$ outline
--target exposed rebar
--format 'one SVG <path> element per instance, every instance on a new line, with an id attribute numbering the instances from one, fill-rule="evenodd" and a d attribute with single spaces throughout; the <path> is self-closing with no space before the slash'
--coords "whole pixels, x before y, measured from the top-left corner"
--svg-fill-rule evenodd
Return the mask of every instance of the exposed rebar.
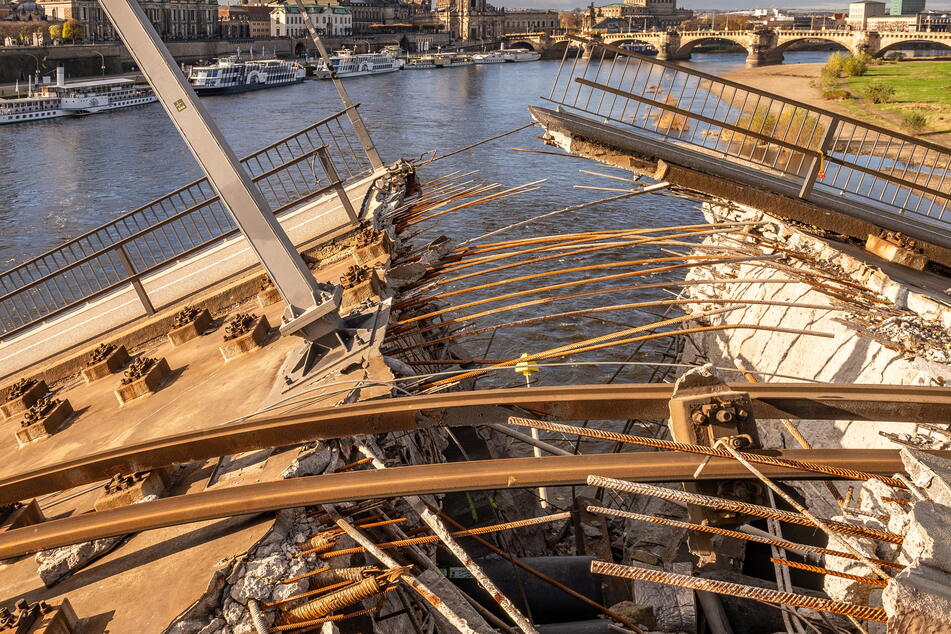
<path id="1" fill-rule="evenodd" d="M 833 540 L 853 554 L 881 578 L 887 581 L 891 579 L 882 568 L 876 565 L 857 547 L 838 533 L 836 529 L 830 525 L 829 521 L 817 516 L 810 511 L 758 470 L 728 443 L 724 442 L 720 444 L 739 462 L 758 479 L 777 495 L 785 501 L 801 515 L 817 526 Z"/>
<path id="2" fill-rule="evenodd" d="M 813 522 L 800 514 L 739 501 L 676 490 L 645 484 L 592 475 L 587 478 L 587 485 L 612 489 L 634 494 L 656 497 L 686 504 L 692 504 L 729 512 L 776 520 L 806 526 L 816 526 Z M 833 520 L 822 519 L 823 522 L 835 532 L 897 544 L 902 543 L 903 537 L 897 534 L 873 528 L 858 526 Z"/>
<path id="3" fill-rule="evenodd" d="M 766 602 L 827 612 L 878 622 L 887 622 L 887 615 L 882 608 L 864 606 L 799 594 L 711 579 L 598 561 L 592 561 L 591 566 L 592 573 L 663 584 Z"/>
<path id="4" fill-rule="evenodd" d="M 883 580 L 860 576 L 837 571 L 818 566 L 800 562 L 771 557 L 770 561 L 776 564 L 819 574 L 834 576 L 878 587 L 884 587 L 888 584 Z"/>
<path id="5" fill-rule="evenodd" d="M 508 422 L 513 425 L 561 433 L 570 434 L 646 447 L 730 459 L 734 458 L 728 451 L 709 447 L 648 437 L 643 437 L 591 428 L 587 428 L 519 417 L 509 417 Z M 739 452 L 743 457 L 751 462 L 773 466 L 783 467 L 823 474 L 842 479 L 863 481 L 877 479 L 893 487 L 904 488 L 903 484 L 896 479 L 866 472 L 805 461 L 775 457 L 767 455 Z"/>
<path id="6" fill-rule="evenodd" d="M 704 524 L 698 524 L 677 520 L 598 506 L 588 506 L 587 511 L 595 513 L 604 514 L 699 532 L 723 536 L 746 541 L 754 542 L 794 551 L 800 551 L 844 558 L 851 560 L 858 560 L 855 555 L 842 551 L 833 550 L 817 546 L 761 536 Z M 897 563 L 874 559 L 872 561 L 882 566 L 902 571 L 905 567 Z"/>
<path id="7" fill-rule="evenodd" d="M 460 530 L 449 533 L 453 537 L 469 537 L 558 521 L 570 518 L 571 512 L 565 512 L 520 520 L 477 528 Z M 438 542 L 440 538 L 435 534 L 394 541 L 380 543 L 376 546 L 382 550 L 387 550 L 397 548 Z M 321 553 L 319 558 L 326 559 L 364 552 L 364 547 L 356 547 Z"/>

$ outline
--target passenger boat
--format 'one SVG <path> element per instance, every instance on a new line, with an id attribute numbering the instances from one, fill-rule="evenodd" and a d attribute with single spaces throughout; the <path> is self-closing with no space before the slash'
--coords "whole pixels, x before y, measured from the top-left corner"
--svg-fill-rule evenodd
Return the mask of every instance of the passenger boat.
<path id="1" fill-rule="evenodd" d="M 655 56 L 658 54 L 658 50 L 651 45 L 646 43 L 629 43 L 621 45 L 621 48 L 633 53 L 645 56 Z"/>
<path id="2" fill-rule="evenodd" d="M 405 70 L 416 70 L 437 68 L 434 55 L 424 55 L 422 56 L 416 56 L 408 58 L 404 66 Z"/>
<path id="3" fill-rule="evenodd" d="M 541 54 L 537 52 L 526 49 L 508 49 L 500 51 L 503 55 L 506 62 L 523 62 L 536 61 L 541 58 Z"/>
<path id="4" fill-rule="evenodd" d="M 504 51 L 491 51 L 491 52 L 476 54 L 472 56 L 473 60 L 475 64 L 497 64 L 506 62 Z"/>
<path id="5" fill-rule="evenodd" d="M 133 79 L 119 78 L 66 83 L 64 71 L 61 66 L 57 71 L 55 84 L 42 84 L 27 97 L 14 99 L 0 99 L 0 124 L 18 123 L 56 118 L 66 116 L 85 115 L 155 102 L 157 98 L 148 84 L 136 84 Z"/>
<path id="6" fill-rule="evenodd" d="M 275 59 L 247 60 L 242 62 L 237 56 L 220 59 L 213 65 L 192 67 L 188 80 L 197 94 L 202 95 L 227 94 L 278 87 L 302 82 L 306 75 L 306 69 L 297 62 Z"/>
<path id="7" fill-rule="evenodd" d="M 336 52 L 330 59 L 331 65 L 337 77 L 342 78 L 388 73 L 398 71 L 403 68 L 403 63 L 388 52 L 358 54 L 354 54 L 349 50 L 344 49 Z M 325 64 L 321 64 L 316 75 L 320 78 L 329 78 L 329 70 Z"/>
<path id="8" fill-rule="evenodd" d="M 448 68 L 452 67 L 473 65 L 474 61 L 472 57 L 468 55 L 456 53 L 442 53 L 434 55 L 435 68 Z"/>

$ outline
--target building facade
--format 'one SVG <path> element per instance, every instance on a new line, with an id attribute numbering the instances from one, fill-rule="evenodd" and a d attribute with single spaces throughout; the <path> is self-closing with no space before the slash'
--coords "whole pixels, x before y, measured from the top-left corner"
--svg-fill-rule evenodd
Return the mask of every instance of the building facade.
<path id="1" fill-rule="evenodd" d="M 925 10 L 925 0 L 891 0 L 889 15 L 894 16 L 911 15 L 920 13 Z"/>
<path id="2" fill-rule="evenodd" d="M 490 40 L 498 40 L 504 32 L 505 11 L 488 4 L 485 0 L 437 0 L 435 11 L 436 15 L 444 30 L 448 32 L 453 40 L 467 40 L 471 41 Z"/>
<path id="3" fill-rule="evenodd" d="M 912 15 L 882 16 L 867 19 L 866 30 L 881 32 L 946 32 L 951 31 L 951 14 L 932 11 L 926 11 L 921 13 Z"/>
<path id="4" fill-rule="evenodd" d="M 590 6 L 582 19 L 582 29 L 636 31 L 660 30 L 676 27 L 693 16 L 693 11 L 679 9 L 675 0 L 623 0 L 625 1 L 601 6 Z"/>
<path id="5" fill-rule="evenodd" d="M 875 0 L 862 0 L 857 2 L 851 2 L 849 5 L 847 24 L 855 29 L 865 30 L 867 26 L 867 19 L 886 15 L 886 3 Z"/>
<path id="6" fill-rule="evenodd" d="M 309 4 L 304 6 L 308 15 L 313 17 L 317 29 L 320 34 L 331 36 L 344 36 L 352 34 L 352 14 L 349 8 L 341 6 L 319 5 Z M 270 36 L 275 37 L 285 37 L 298 38 L 307 36 L 307 27 L 303 16 L 296 5 L 285 2 L 281 2 L 268 5 L 271 9 L 270 16 Z"/>
<path id="7" fill-rule="evenodd" d="M 218 18 L 221 37 L 228 39 L 251 38 L 265 38 L 271 36 L 271 7 L 263 5 L 218 5 Z"/>
<path id="8" fill-rule="evenodd" d="M 163 40 L 212 39 L 218 37 L 218 5 L 216 0 L 177 0 L 173 1 L 161 0 L 140 0 L 140 5 Z M 110 41 L 118 39 L 110 21 L 101 8 L 97 0 L 38 0 L 51 20 L 63 20 L 74 19 L 84 24 L 86 39 L 100 41 Z"/>
<path id="9" fill-rule="evenodd" d="M 550 34 L 559 29 L 559 15 L 557 11 L 550 10 L 518 9 L 505 9 L 503 28 L 505 33 L 535 33 L 542 32 Z"/>

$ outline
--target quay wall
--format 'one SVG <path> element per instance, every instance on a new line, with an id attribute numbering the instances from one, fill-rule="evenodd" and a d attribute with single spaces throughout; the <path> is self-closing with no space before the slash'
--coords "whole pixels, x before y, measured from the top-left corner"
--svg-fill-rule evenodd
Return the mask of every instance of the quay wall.
<path id="1" fill-rule="evenodd" d="M 94 44 L 0 47 L 0 82 L 7 83 L 22 80 L 38 68 L 46 75 L 60 65 L 64 66 L 68 77 L 91 76 L 99 75 L 104 64 L 106 74 L 130 73 L 137 69 L 125 46 L 120 41 Z M 169 41 L 165 43 L 173 57 L 179 62 L 188 63 L 236 53 L 239 47 L 244 54 L 251 50 L 273 52 L 280 57 L 291 57 L 303 51 L 315 53 L 314 43 L 308 38 L 275 38 L 258 39 Z M 408 44 L 411 48 L 426 44 L 431 47 L 448 45 L 451 41 L 448 33 L 408 33 L 404 34 L 372 34 L 348 37 L 327 37 L 321 38 L 328 50 L 369 45 L 374 49 L 389 45 Z"/>
<path id="2" fill-rule="evenodd" d="M 0 381 L 26 369 L 48 360 L 68 349 L 97 340 L 147 315 L 133 287 L 129 285 L 0 342 Z M 157 310 L 180 303 L 226 279 L 260 267 L 259 261 L 245 238 L 240 235 L 210 246 L 191 257 L 182 259 L 141 278 L 142 285 Z M 299 247 L 307 243 L 325 241 L 355 226 L 335 194 L 330 193 L 313 201 L 280 214 L 278 219 L 293 243 Z M 377 174 L 346 187 L 354 209 L 359 210 Z"/>

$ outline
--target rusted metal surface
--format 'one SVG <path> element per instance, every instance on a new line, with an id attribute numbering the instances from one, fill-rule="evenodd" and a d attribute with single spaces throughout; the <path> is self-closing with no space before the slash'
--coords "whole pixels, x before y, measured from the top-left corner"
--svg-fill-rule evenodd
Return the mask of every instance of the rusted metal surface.
<path id="1" fill-rule="evenodd" d="M 884 588 L 888 583 L 883 580 L 849 574 L 805 563 L 771 557 L 770 560 L 773 563 L 818 574 L 836 576 L 845 579 L 856 581 L 865 584 Z"/>
<path id="2" fill-rule="evenodd" d="M 109 479 L 115 474 L 142 471 L 253 450 L 356 435 L 417 429 L 416 412 L 475 407 L 470 416 L 458 417 L 473 425 L 496 421 L 485 420 L 486 413 L 476 408 L 487 405 L 515 405 L 539 415 L 564 420 L 614 420 L 666 418 L 672 386 L 665 384 L 609 384 L 484 390 L 408 397 L 341 405 L 330 409 L 258 419 L 156 439 L 98 453 L 0 479 L 0 504 Z M 748 392 L 753 400 L 753 414 L 759 419 L 774 418 L 922 422 L 941 424 L 951 419 L 951 390 L 940 387 L 784 383 L 742 384 L 734 387 Z M 889 473 L 854 463 L 850 466 L 886 476 L 902 469 L 899 462 L 890 463 L 895 465 Z"/>
<path id="3" fill-rule="evenodd" d="M 586 509 L 591 512 L 652 523 L 665 526 L 700 532 L 769 545 L 788 550 L 820 554 L 857 560 L 856 556 L 850 553 L 828 549 L 818 546 L 793 542 L 781 539 L 775 539 L 724 528 L 675 520 L 668 518 L 648 515 L 598 506 L 590 506 Z M 871 559 L 878 565 L 902 571 L 905 567 L 899 564 L 876 559 Z"/>
<path id="4" fill-rule="evenodd" d="M 514 425 L 588 437 L 665 450 L 728 458 L 731 454 L 725 450 L 682 442 L 678 442 L 607 431 L 589 427 L 585 428 L 518 417 L 509 417 L 509 423 Z M 898 479 L 874 474 L 858 470 L 844 469 L 823 464 L 789 460 L 756 453 L 740 452 L 743 457 L 753 463 L 779 465 L 822 474 L 836 478 L 863 481 L 877 479 L 892 487 L 905 489 L 905 485 Z"/>
<path id="5" fill-rule="evenodd" d="M 142 503 L 98 513 L 90 513 L 15 530 L 0 536 L 0 559 L 98 538 L 211 519 L 334 502 L 447 492 L 576 485 L 584 484 L 589 474 L 596 473 L 610 477 L 643 482 L 678 482 L 689 480 L 703 458 L 691 455 L 645 452 L 634 454 L 602 454 L 522 458 L 397 467 L 381 471 L 352 471 L 226 488 Z M 777 455 L 793 458 L 803 458 L 845 467 L 860 466 L 873 473 L 893 473 L 903 468 L 896 450 L 784 450 Z M 713 458 L 704 469 L 701 478 L 712 479 L 753 477 L 733 460 Z M 810 479 L 811 475 L 792 469 L 764 466 L 763 472 L 777 479 Z"/>
<path id="6" fill-rule="evenodd" d="M 839 521 L 817 518 L 822 525 L 801 514 L 730 499 L 686 492 L 640 483 L 599 476 L 590 476 L 587 481 L 589 485 L 607 488 L 634 494 L 647 495 L 686 504 L 692 504 L 743 515 L 766 518 L 806 526 L 818 526 L 829 533 L 839 533 L 897 544 L 902 543 L 902 536 L 887 531 L 855 525 Z"/>
<path id="7" fill-rule="evenodd" d="M 885 623 L 887 619 L 884 609 L 858 605 L 798 594 L 710 579 L 598 561 L 593 561 L 591 567 L 593 573 L 616 576 L 634 580 L 665 584 L 768 602 L 817 610 Z"/>
<path id="8" fill-rule="evenodd" d="M 571 512 L 563 512 L 558 514 L 542 516 L 471 529 L 455 531 L 449 534 L 452 537 L 467 537 L 486 534 L 558 521 L 570 518 Z M 377 547 L 381 550 L 386 550 L 403 547 L 438 542 L 441 538 L 437 535 L 425 535 L 427 536 L 414 537 L 402 540 L 378 543 Z M 365 552 L 362 546 L 320 553 L 320 558 L 325 559 Z"/>

